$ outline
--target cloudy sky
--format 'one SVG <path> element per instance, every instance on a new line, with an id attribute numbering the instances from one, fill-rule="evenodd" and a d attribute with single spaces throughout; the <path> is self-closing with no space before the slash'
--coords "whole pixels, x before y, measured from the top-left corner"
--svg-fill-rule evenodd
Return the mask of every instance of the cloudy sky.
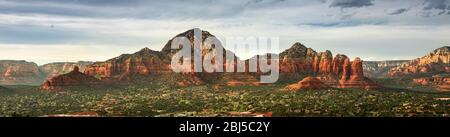
<path id="1" fill-rule="evenodd" d="M 150 0 L 21 0 L 0 0 L 0 59 L 8 59 L 34 61 L 39 64 L 61 61 L 76 61 L 80 60 L 95 61 L 101 61 L 118 56 L 123 53 L 132 53 L 144 47 L 148 47 L 155 50 L 160 50 L 166 42 L 177 34 L 193 28 L 200 28 L 220 37 L 238 36 L 245 37 L 255 36 L 280 37 L 280 51 L 289 48 L 294 42 L 300 42 L 318 51 L 331 50 L 334 54 L 341 53 L 354 57 L 358 56 L 366 60 L 412 59 L 423 55 L 439 47 L 450 45 L 450 0 Z M 242 53 L 235 51 L 240 57 L 247 58 L 257 53 Z"/>

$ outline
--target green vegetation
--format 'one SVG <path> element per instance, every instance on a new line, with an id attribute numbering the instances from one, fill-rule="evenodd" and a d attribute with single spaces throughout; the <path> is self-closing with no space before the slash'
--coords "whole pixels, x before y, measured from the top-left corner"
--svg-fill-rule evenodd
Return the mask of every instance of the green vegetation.
<path id="1" fill-rule="evenodd" d="M 311 91 L 280 91 L 285 85 L 227 87 L 200 86 L 181 88 L 173 87 L 160 84 L 152 84 L 151 86 L 129 87 L 118 89 L 93 90 L 87 89 L 68 90 L 57 92 L 48 92 L 38 91 L 7 93 L 0 93 L 0 116 L 40 116 L 56 114 L 70 114 L 76 112 L 94 112 L 104 116 L 228 116 L 229 112 L 273 112 L 273 116 L 321 116 L 338 117 L 367 116 L 371 117 L 386 116 L 427 116 L 448 117 L 450 100 L 444 98 L 450 98 L 450 93 L 434 93 L 403 91 L 371 91 L 352 89 L 335 89 Z"/>

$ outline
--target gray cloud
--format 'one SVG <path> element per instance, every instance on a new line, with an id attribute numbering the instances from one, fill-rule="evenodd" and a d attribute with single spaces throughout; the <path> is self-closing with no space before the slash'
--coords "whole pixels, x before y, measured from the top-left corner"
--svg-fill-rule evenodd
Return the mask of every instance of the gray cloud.
<path id="1" fill-rule="evenodd" d="M 398 15 L 406 12 L 410 10 L 405 8 L 402 8 L 398 9 L 388 14 L 391 15 Z"/>
<path id="2" fill-rule="evenodd" d="M 38 0 L 40 1 L 32 0 L 0 0 L 0 13 L 13 14 L 17 13 L 20 14 L 41 14 L 48 15 L 71 16 L 93 18 L 150 18 L 154 19 L 171 18 L 183 19 L 196 18 L 202 19 L 207 18 L 221 18 L 233 16 L 243 11 L 245 1 L 222 1 L 212 0 L 208 1 L 200 0 L 191 0 L 187 1 L 183 0 L 174 0 L 170 1 L 160 0 L 151 1 L 145 0 Z"/>
<path id="3" fill-rule="evenodd" d="M 446 10 L 447 5 L 448 1 L 449 0 L 425 0 L 424 5 L 426 6 L 422 9 L 427 10 L 437 9 L 442 10 Z"/>
<path id="4" fill-rule="evenodd" d="M 358 8 L 363 7 L 375 5 L 371 2 L 374 0 L 334 0 L 330 5 L 329 7 L 333 7 L 348 8 Z"/>
<path id="5" fill-rule="evenodd" d="M 450 10 L 450 4 L 450 0 L 425 0 L 423 4 L 424 6 L 423 10 L 427 11 L 434 10 L 440 10 L 437 14 L 437 15 L 441 15 L 447 12 L 447 10 Z M 448 5 L 449 7 L 447 7 Z"/>

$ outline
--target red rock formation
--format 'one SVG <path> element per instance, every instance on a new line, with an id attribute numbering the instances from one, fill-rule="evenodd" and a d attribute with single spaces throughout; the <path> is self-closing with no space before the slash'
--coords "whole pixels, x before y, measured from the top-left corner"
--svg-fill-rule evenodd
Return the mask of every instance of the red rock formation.
<path id="1" fill-rule="evenodd" d="M 322 89 L 329 88 L 326 85 L 317 78 L 313 77 L 307 77 L 305 78 L 299 82 L 295 84 L 290 85 L 285 88 L 287 90 L 292 90 L 309 89 Z"/>
<path id="2" fill-rule="evenodd" d="M 376 84 L 369 79 L 365 77 L 364 76 L 362 65 L 362 60 L 359 59 L 361 58 L 355 58 L 355 60 L 349 65 L 350 64 L 348 58 L 344 63 L 344 69 L 342 77 L 340 81 L 339 82 L 339 88 L 357 88 L 370 89 L 375 88 L 378 86 Z"/>
<path id="3" fill-rule="evenodd" d="M 73 66 L 77 66 L 79 67 L 81 72 L 83 72 L 84 71 L 86 66 L 92 64 L 92 62 L 78 61 L 80 62 L 64 62 L 50 63 L 40 66 L 39 65 L 39 70 L 48 78 L 54 77 L 59 75 L 69 73 L 75 67 Z"/>
<path id="4" fill-rule="evenodd" d="M 325 51 L 327 52 L 323 52 L 319 54 L 320 60 L 319 67 L 319 71 L 317 72 L 322 73 L 331 73 L 332 71 L 332 59 L 333 61 L 332 53 L 328 50 Z"/>
<path id="5" fill-rule="evenodd" d="M 349 58 L 346 58 L 344 61 L 344 63 L 342 69 L 342 74 L 341 81 L 345 81 L 344 82 L 348 80 L 350 78 L 351 72 L 351 63 Z"/>
<path id="6" fill-rule="evenodd" d="M 88 86 L 104 84 L 101 81 L 95 78 L 84 74 L 80 72 L 79 71 L 79 67 L 77 66 L 76 65 L 72 71 L 66 74 L 61 75 L 51 78 L 47 80 L 41 85 L 41 89 L 49 90 L 62 88 L 66 87 L 79 86 Z"/>
<path id="7" fill-rule="evenodd" d="M 345 55 L 339 54 L 337 54 L 333 60 L 332 63 L 332 72 L 337 75 L 338 75 L 343 72 L 343 68 L 345 60 L 349 58 Z"/>
<path id="8" fill-rule="evenodd" d="M 432 87 L 439 91 L 449 92 L 450 90 L 450 75 L 444 74 L 440 74 L 442 75 L 435 75 L 431 77 L 426 77 L 416 78 L 412 80 L 412 84 L 417 85 L 423 86 Z"/>
<path id="9" fill-rule="evenodd" d="M 436 75 L 434 76 L 433 77 L 433 85 L 435 85 L 436 89 L 440 91 L 446 92 L 450 92 L 450 75 Z"/>
<path id="10" fill-rule="evenodd" d="M 38 66 L 36 63 L 23 61 L 9 60 L 0 60 L 0 84 L 11 85 L 20 84 L 25 85 L 29 84 L 30 85 L 38 85 L 43 81 L 45 80 L 45 76 L 43 76 L 39 70 Z"/>
<path id="11" fill-rule="evenodd" d="M 121 81 L 134 81 L 138 77 L 152 77 L 158 75 L 158 77 L 165 77 L 170 75 L 164 75 L 167 73 L 174 73 L 170 67 L 171 63 L 172 56 L 179 50 L 175 50 L 171 49 L 172 40 L 168 41 L 161 52 L 145 48 L 140 51 L 133 54 L 125 54 L 120 56 L 116 58 L 111 59 L 104 62 L 97 62 L 87 67 L 84 73 L 88 75 L 103 79 L 113 79 Z M 203 80 L 197 72 L 190 71 L 182 73 L 183 78 L 175 79 L 168 78 L 164 78 L 164 79 L 181 86 L 195 85 L 204 84 Z M 194 38 L 194 34 L 195 30 L 193 29 L 177 35 L 176 37 L 184 37 L 188 38 L 191 42 L 191 46 L 193 47 Z M 201 31 L 202 35 L 203 42 L 207 37 L 215 37 L 206 31 Z M 192 63 L 191 71 L 195 67 Z M 206 55 L 202 53 L 203 57 Z"/>
<path id="12" fill-rule="evenodd" d="M 450 49 L 449 45 L 444 47 L 440 48 L 429 54 L 420 58 L 416 59 L 413 60 L 408 63 L 392 69 L 388 72 L 388 76 L 393 77 L 400 77 L 409 75 L 426 74 L 432 74 L 430 75 L 445 73 L 450 73 Z"/>
<path id="13" fill-rule="evenodd" d="M 332 72 L 333 65 L 332 62 L 333 60 L 332 53 L 328 50 L 324 52 L 318 53 L 312 49 L 311 48 L 307 48 L 303 45 L 299 43 L 295 43 L 292 47 L 280 53 L 280 72 L 283 73 L 328 73 Z"/>
<path id="14" fill-rule="evenodd" d="M 124 54 L 116 58 L 111 59 L 104 62 L 97 62 L 91 65 L 87 66 L 84 72 L 87 75 L 94 76 L 98 78 L 113 78 L 119 80 L 123 80 L 128 81 L 132 80 L 132 76 L 147 76 L 151 73 L 158 73 L 171 72 L 169 59 L 161 54 L 160 52 L 155 51 L 145 48 L 138 52 L 131 54 Z"/>
<path id="15" fill-rule="evenodd" d="M 324 83 L 319 80 L 319 79 L 312 77 L 306 77 L 306 78 L 299 82 L 298 84 L 300 89 L 320 89 L 327 88 Z"/>
<path id="16" fill-rule="evenodd" d="M 415 78 L 417 79 L 413 79 L 413 84 L 415 84 L 425 86 L 429 86 L 431 82 L 432 81 L 428 78 Z"/>

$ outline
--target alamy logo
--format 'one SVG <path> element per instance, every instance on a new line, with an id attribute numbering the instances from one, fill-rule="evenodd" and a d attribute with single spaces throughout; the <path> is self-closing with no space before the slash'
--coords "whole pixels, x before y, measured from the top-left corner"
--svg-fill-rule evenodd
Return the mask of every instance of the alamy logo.
<path id="1" fill-rule="evenodd" d="M 269 54 L 271 53 L 275 53 L 279 48 L 279 38 L 255 37 L 250 37 L 246 38 L 240 37 L 232 37 L 226 38 L 226 43 L 225 47 L 217 37 L 211 37 L 203 38 L 202 31 L 197 28 L 194 31 L 194 37 L 192 41 L 185 37 L 176 37 L 172 42 L 171 50 L 179 50 L 172 58 L 171 67 L 174 72 L 183 73 L 205 72 L 209 73 L 224 72 L 238 73 L 253 72 L 261 74 L 260 79 L 260 83 L 273 83 L 277 81 L 279 76 L 279 59 L 278 54 Z M 250 53 L 268 53 L 268 54 L 260 55 L 256 57 L 252 58 L 247 61 L 238 60 L 235 54 L 229 51 L 224 51 L 224 49 L 232 49 L 235 51 L 244 51 Z"/>

